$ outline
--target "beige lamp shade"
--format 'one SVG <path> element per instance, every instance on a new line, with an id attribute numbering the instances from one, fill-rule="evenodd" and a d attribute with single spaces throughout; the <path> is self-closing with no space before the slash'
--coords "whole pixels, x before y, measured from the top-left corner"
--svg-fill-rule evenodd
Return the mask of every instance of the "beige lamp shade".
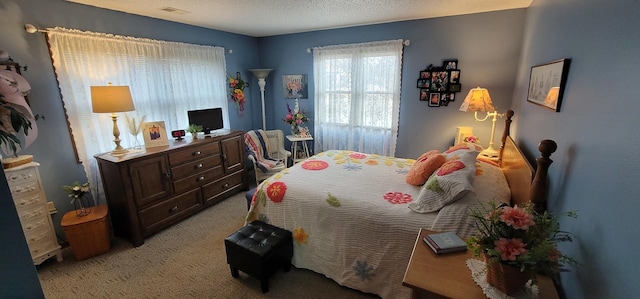
<path id="1" fill-rule="evenodd" d="M 548 107 L 553 107 L 554 109 L 557 105 L 557 101 L 559 96 L 559 87 L 551 87 L 544 101 L 544 105 Z"/>
<path id="2" fill-rule="evenodd" d="M 494 107 L 490 96 L 487 89 L 476 87 L 478 88 L 471 89 L 466 97 L 459 110 L 465 112 L 469 111 L 482 112 L 492 112 L 496 111 L 495 107 Z"/>
<path id="3" fill-rule="evenodd" d="M 91 92 L 92 108 L 94 113 L 108 113 L 132 111 L 135 110 L 129 87 L 127 86 L 110 86 L 90 86 Z"/>

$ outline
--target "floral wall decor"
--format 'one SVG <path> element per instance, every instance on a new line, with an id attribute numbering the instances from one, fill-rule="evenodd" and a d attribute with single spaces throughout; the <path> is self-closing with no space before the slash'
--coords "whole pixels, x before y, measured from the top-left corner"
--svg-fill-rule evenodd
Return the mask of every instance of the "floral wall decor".
<path id="1" fill-rule="evenodd" d="M 241 77 L 240 73 L 237 72 L 235 77 L 231 76 L 228 81 L 229 83 L 230 93 L 229 91 L 230 98 L 236 105 L 239 112 L 244 111 L 244 105 L 246 100 L 245 98 L 244 89 L 249 85 Z"/>
<path id="2" fill-rule="evenodd" d="M 308 98 L 307 83 L 307 75 L 283 75 L 283 95 L 285 99 L 293 99 L 295 98 L 300 99 L 304 99 Z"/>

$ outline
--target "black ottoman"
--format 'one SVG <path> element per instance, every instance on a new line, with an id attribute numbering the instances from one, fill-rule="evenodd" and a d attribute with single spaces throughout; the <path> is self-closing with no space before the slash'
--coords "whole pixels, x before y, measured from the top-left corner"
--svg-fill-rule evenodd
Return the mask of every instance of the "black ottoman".
<path id="1" fill-rule="evenodd" d="M 291 232 L 260 221 L 254 221 L 229 236 L 225 240 L 225 246 L 227 257 L 227 261 L 230 266 L 232 276 L 236 278 L 240 276 L 238 270 L 242 271 L 251 276 L 260 279 L 263 294 L 268 291 L 268 279 L 281 265 L 286 273 L 290 270 L 293 253 L 293 244 Z"/>

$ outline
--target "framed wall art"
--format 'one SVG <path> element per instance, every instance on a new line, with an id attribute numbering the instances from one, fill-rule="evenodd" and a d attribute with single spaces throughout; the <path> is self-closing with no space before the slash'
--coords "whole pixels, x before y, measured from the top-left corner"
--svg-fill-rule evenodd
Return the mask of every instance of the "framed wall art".
<path id="1" fill-rule="evenodd" d="M 307 81 L 307 75 L 283 75 L 282 79 L 283 85 L 283 95 L 285 99 L 293 99 L 297 98 L 300 99 L 304 99 L 308 98 Z"/>
<path id="2" fill-rule="evenodd" d="M 429 107 L 437 107 L 448 106 L 449 102 L 455 101 L 455 93 L 461 92 L 461 83 L 460 79 L 461 71 L 459 68 L 459 64 L 457 59 L 445 59 L 441 66 L 428 65 L 425 69 L 419 71 L 416 87 L 420 89 L 419 96 L 420 101 L 427 102 Z"/>
<path id="3" fill-rule="evenodd" d="M 145 146 L 147 148 L 162 146 L 168 146 L 168 136 L 166 130 L 164 121 L 155 121 L 153 122 L 145 122 L 141 125 L 142 129 Z"/>
<path id="4" fill-rule="evenodd" d="M 543 64 L 537 65 L 531 67 L 530 79 L 528 92 L 527 101 L 558 112 L 560 108 L 562 98 L 567 78 L 570 63 L 570 59 L 561 59 L 555 61 Z"/>
<path id="5" fill-rule="evenodd" d="M 440 93 L 430 93 L 429 96 L 429 106 L 432 107 L 439 107 L 440 105 Z"/>

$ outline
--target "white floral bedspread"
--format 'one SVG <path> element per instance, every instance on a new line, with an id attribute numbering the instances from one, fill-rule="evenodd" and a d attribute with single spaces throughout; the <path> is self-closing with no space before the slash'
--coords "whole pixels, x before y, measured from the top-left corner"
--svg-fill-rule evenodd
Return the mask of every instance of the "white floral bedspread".
<path id="1" fill-rule="evenodd" d="M 316 155 L 273 176 L 259 185 L 246 221 L 260 220 L 294 232 L 294 252 L 293 263 L 296 267 L 308 269 L 325 275 L 342 285 L 369 293 L 377 294 L 384 298 L 410 298 L 410 289 L 401 285 L 403 277 L 415 240 L 420 228 L 432 229 L 438 213 L 419 214 L 407 208 L 407 203 L 418 197 L 421 187 L 405 183 L 405 176 L 415 160 L 359 153 L 350 151 L 327 151 Z"/>

